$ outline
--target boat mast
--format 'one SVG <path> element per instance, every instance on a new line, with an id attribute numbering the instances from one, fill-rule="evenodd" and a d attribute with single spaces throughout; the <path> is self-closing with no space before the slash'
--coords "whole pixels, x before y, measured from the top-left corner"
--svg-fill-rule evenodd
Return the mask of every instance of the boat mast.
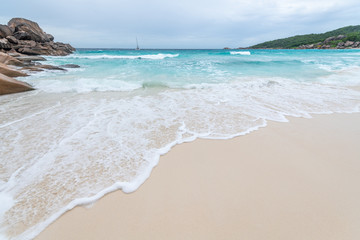
<path id="1" fill-rule="evenodd" d="M 138 40 L 136 36 L 136 43 L 137 45 L 136 50 L 140 50 L 138 43 Z"/>

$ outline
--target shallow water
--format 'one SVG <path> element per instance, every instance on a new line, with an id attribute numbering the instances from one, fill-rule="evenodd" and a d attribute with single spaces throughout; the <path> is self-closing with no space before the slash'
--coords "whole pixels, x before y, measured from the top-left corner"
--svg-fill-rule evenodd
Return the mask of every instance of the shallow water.
<path id="1" fill-rule="evenodd" d="M 39 89 L 32 92 L 0 96 L 0 203 L 0 225 L 4 238 L 23 239 L 32 238 L 63 213 L 77 205 L 91 203 L 108 192 L 120 189 L 126 192 L 135 191 L 146 179 L 158 161 L 160 155 L 165 153 L 176 144 L 200 138 L 227 139 L 250 132 L 266 125 L 267 120 L 286 122 L 286 116 L 309 117 L 314 113 L 358 112 L 360 107 L 360 92 L 352 90 L 360 85 L 360 50 L 143 50 L 139 51 L 125 50 L 88 50 L 84 49 L 65 57 L 47 57 L 49 64 L 59 65 L 71 63 L 81 65 L 80 69 L 70 69 L 66 72 L 46 71 L 23 79 Z"/>

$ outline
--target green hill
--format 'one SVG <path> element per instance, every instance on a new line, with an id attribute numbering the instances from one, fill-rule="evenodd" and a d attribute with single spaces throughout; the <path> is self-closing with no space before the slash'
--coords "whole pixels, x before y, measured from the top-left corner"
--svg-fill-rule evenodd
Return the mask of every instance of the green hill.
<path id="1" fill-rule="evenodd" d="M 321 42 L 330 37 L 341 35 L 346 35 L 346 38 L 342 39 L 341 42 L 350 41 L 360 41 L 360 24 L 355 26 L 348 26 L 324 33 L 319 34 L 315 34 L 299 35 L 295 36 L 266 42 L 249 47 L 250 48 L 280 48 L 285 49 L 298 47 L 302 45 L 313 44 Z"/>

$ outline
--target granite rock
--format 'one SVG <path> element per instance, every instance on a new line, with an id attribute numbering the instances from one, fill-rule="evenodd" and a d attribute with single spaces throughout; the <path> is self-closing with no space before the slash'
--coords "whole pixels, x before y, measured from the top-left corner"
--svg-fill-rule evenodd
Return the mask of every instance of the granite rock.
<path id="1" fill-rule="evenodd" d="M 64 56 L 70 54 L 76 50 L 70 44 L 66 44 L 58 42 L 54 42 L 54 36 L 43 31 L 39 25 L 35 22 L 22 18 L 14 18 L 9 21 L 7 26 L 5 25 L 0 25 L 0 52 L 6 52 L 15 51 L 22 54 L 31 55 L 47 55 Z"/>
<path id="2" fill-rule="evenodd" d="M 21 77 L 28 76 L 28 74 L 22 72 L 15 69 L 10 68 L 8 65 L 1 63 L 0 64 L 0 73 L 9 77 Z"/>
<path id="3" fill-rule="evenodd" d="M 0 73 L 0 95 L 15 93 L 27 91 L 34 90 L 34 88 L 28 84 L 24 82 L 19 81 Z"/>
<path id="4" fill-rule="evenodd" d="M 14 33 L 13 32 L 7 25 L 4 25 L 0 24 L 0 38 L 7 38 L 5 37 L 10 36 Z"/>
<path id="5" fill-rule="evenodd" d="M 18 32 L 25 32 L 30 39 L 19 39 L 22 40 L 32 40 L 38 42 L 49 42 L 50 40 L 48 36 L 39 26 L 36 22 L 22 18 L 12 18 L 8 23 L 9 28 L 14 30 L 14 34 Z"/>

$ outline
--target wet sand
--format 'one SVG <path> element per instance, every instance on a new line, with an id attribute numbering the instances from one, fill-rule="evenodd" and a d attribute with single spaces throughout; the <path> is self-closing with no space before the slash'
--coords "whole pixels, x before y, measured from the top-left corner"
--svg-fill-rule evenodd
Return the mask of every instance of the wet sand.
<path id="1" fill-rule="evenodd" d="M 360 113 L 348 114 L 316 115 L 313 119 L 291 118 L 289 123 L 269 122 L 268 126 L 252 133 L 229 140 L 198 140 L 176 146 L 167 154 L 161 157 L 159 164 L 153 171 L 149 179 L 134 193 L 128 194 L 117 191 L 107 195 L 90 207 L 77 207 L 63 215 L 40 234 L 36 239 L 208 239 L 294 240 L 301 239 L 351 240 L 360 238 Z"/>

